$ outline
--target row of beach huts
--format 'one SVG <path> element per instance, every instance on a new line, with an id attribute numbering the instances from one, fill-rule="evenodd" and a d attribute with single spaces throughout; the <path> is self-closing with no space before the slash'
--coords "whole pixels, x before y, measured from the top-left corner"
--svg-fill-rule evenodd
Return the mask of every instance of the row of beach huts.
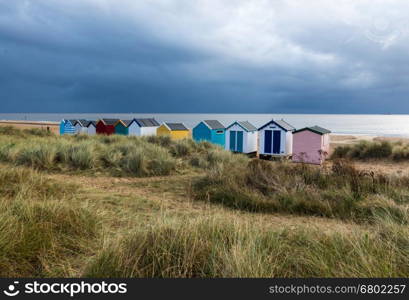
<path id="1" fill-rule="evenodd" d="M 231 151 L 248 154 L 258 154 L 260 158 L 279 157 L 292 158 L 293 161 L 315 164 L 322 164 L 328 155 L 330 143 L 330 130 L 317 126 L 305 127 L 298 130 L 283 120 L 272 120 L 258 128 L 247 121 L 236 121 L 226 127 L 217 120 L 204 120 L 200 122 L 191 130 L 182 123 L 175 123 L 165 122 L 160 124 L 153 118 L 134 119 L 130 120 L 110 119 L 101 119 L 97 121 L 81 120 L 62 120 L 60 124 L 60 134 L 86 134 L 93 135 L 97 134 L 106 135 L 116 134 L 134 136 L 145 136 L 149 135 L 168 136 L 175 140 L 188 138 L 192 138 L 196 141 L 208 141 Z"/>

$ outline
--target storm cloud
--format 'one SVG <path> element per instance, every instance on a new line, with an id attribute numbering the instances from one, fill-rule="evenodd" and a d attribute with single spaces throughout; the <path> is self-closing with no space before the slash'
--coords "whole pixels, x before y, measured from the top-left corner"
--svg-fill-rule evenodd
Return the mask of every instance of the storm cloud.
<path id="1" fill-rule="evenodd" d="M 143 112 L 272 113 L 409 113 L 409 2 L 405 0 L 349 0 L 345 1 L 305 0 L 268 1 L 264 0 L 229 1 L 225 0 L 152 0 L 148 1 L 120 0 L 0 0 L 0 112 L 114 112 L 118 113 Z"/>

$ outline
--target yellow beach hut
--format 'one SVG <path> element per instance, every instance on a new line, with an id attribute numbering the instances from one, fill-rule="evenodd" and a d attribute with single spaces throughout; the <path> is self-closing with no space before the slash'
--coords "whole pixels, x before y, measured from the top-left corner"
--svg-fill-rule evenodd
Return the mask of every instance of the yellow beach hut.
<path id="1" fill-rule="evenodd" d="M 174 140 L 178 140 L 188 138 L 190 137 L 190 132 L 188 128 L 182 123 L 168 123 L 166 122 L 159 126 L 157 130 L 157 135 L 160 136 L 169 136 Z"/>

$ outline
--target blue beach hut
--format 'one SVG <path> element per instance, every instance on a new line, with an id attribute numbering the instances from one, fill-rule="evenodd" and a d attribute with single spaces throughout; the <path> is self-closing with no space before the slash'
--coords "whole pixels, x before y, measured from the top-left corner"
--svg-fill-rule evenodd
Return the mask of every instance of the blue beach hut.
<path id="1" fill-rule="evenodd" d="M 219 121 L 215 120 L 205 120 L 200 122 L 197 126 L 193 128 L 192 134 L 195 141 L 208 141 L 215 144 L 219 145 L 223 147 L 225 146 L 225 128 Z"/>
<path id="2" fill-rule="evenodd" d="M 75 129 L 76 120 L 69 120 L 63 119 L 60 124 L 60 135 L 69 134 L 73 135 L 74 134 L 76 133 L 76 127 Z"/>

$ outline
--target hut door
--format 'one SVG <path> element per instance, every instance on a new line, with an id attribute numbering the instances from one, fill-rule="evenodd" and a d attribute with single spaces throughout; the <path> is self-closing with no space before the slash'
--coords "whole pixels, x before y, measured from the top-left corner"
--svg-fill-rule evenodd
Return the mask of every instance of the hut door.
<path id="1" fill-rule="evenodd" d="M 281 131 L 278 130 L 274 130 L 273 139 L 273 152 L 274 154 L 278 154 L 280 153 L 281 143 Z"/>
<path id="2" fill-rule="evenodd" d="M 264 153 L 272 153 L 272 131 L 270 130 L 265 130 L 264 145 Z"/>
<path id="3" fill-rule="evenodd" d="M 238 132 L 234 131 L 230 131 L 230 149 L 231 151 L 235 151 L 236 149 L 236 133 Z"/>
<path id="4" fill-rule="evenodd" d="M 243 131 L 237 131 L 237 146 L 236 151 L 239 152 L 243 152 Z"/>

